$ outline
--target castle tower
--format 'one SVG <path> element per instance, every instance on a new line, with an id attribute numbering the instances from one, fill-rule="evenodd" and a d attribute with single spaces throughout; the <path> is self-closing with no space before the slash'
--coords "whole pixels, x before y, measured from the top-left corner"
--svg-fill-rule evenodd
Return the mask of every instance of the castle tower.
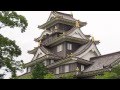
<path id="1" fill-rule="evenodd" d="M 25 65 L 28 73 L 33 69 L 36 63 L 44 63 L 44 64 L 48 69 L 51 72 L 60 77 L 60 75 L 67 73 L 71 73 L 76 74 L 76 69 L 78 72 L 82 72 L 83 71 L 92 64 L 91 59 L 89 58 L 100 56 L 100 52 L 98 50 L 96 46 L 99 42 L 100 41 L 95 41 L 90 35 L 86 35 L 82 33 L 81 28 L 85 26 L 88 23 L 75 19 L 72 14 L 67 14 L 55 11 L 52 11 L 47 21 L 47 22 L 42 25 L 38 26 L 39 29 L 43 29 L 44 30 L 40 37 L 36 38 L 35 41 L 39 43 L 39 46 L 30 51 L 27 52 L 34 55 L 34 56 L 31 62 L 30 62 Z"/>

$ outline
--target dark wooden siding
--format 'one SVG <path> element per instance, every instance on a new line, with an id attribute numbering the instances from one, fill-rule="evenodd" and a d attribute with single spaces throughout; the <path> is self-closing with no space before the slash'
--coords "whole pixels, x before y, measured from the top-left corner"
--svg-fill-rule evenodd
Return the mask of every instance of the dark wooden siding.
<path id="1" fill-rule="evenodd" d="M 49 47 L 50 51 L 56 54 L 61 57 L 65 58 L 67 55 L 68 54 L 74 53 L 81 45 L 79 44 L 74 43 L 70 42 L 65 42 L 61 43 L 55 46 L 51 47 Z M 63 50 L 59 52 L 57 52 L 57 46 L 62 44 Z M 67 44 L 70 43 L 72 44 L 72 50 L 68 50 L 67 48 Z"/>
<path id="2" fill-rule="evenodd" d="M 69 72 L 75 71 L 77 67 L 77 63 L 73 63 L 69 64 L 66 65 L 69 65 Z M 59 65 L 59 72 L 60 74 L 65 73 L 65 65 L 61 65 L 60 67 Z M 56 68 L 54 68 L 50 69 L 51 72 L 55 74 L 56 70 Z"/>
<path id="3" fill-rule="evenodd" d="M 72 40 L 71 42 L 66 42 L 66 54 L 69 54 L 74 52 L 78 49 L 80 48 L 78 47 L 82 46 L 80 44 L 72 43 Z M 68 50 L 67 48 L 67 44 L 69 43 L 72 44 L 72 50 Z"/>
<path id="4" fill-rule="evenodd" d="M 73 26 L 62 24 L 63 23 L 59 23 L 58 26 L 59 29 L 63 31 L 67 31 L 73 28 L 71 27 Z"/>
<path id="5" fill-rule="evenodd" d="M 50 30 L 54 30 L 55 28 L 56 25 L 58 29 L 64 32 L 69 30 L 72 29 L 73 26 L 68 25 L 60 23 L 58 23 L 54 25 L 51 27 L 47 29 Z"/>
<path id="6" fill-rule="evenodd" d="M 68 64 L 70 65 L 69 68 L 70 72 L 73 71 L 75 71 L 77 67 L 77 64 L 75 63 L 71 63 L 73 64 Z"/>
<path id="7" fill-rule="evenodd" d="M 60 36 L 57 34 L 53 34 L 55 35 L 48 36 L 44 39 L 42 41 L 43 46 L 46 42 L 50 42 L 54 40 L 56 38 Z"/>
<path id="8" fill-rule="evenodd" d="M 59 71 L 60 75 L 62 73 L 64 73 L 65 69 L 64 65 L 59 67 Z"/>
<path id="9" fill-rule="evenodd" d="M 51 47 L 49 48 L 51 52 L 52 52 L 61 57 L 66 57 L 66 47 L 65 43 L 67 42 L 63 42 L 63 43 L 58 44 L 61 45 L 62 45 L 63 49 L 61 50 L 63 51 L 57 52 L 57 46 L 59 45 L 57 45 L 53 47 Z"/>

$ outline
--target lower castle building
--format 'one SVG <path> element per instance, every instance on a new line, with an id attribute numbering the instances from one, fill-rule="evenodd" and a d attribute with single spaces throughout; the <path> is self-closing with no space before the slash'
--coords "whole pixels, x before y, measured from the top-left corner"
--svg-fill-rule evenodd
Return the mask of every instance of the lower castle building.
<path id="1" fill-rule="evenodd" d="M 31 74 L 31 72 L 36 64 L 37 63 L 44 63 L 44 64 L 50 72 L 54 73 L 57 78 L 59 78 L 62 76 L 60 75 L 71 73 L 75 75 L 79 78 L 94 78 L 94 76 L 98 74 L 102 74 L 104 71 L 108 71 L 114 66 L 120 62 L 120 52 L 113 53 L 105 55 L 101 55 L 97 47 L 97 45 L 101 42 L 94 40 L 94 38 L 89 35 L 85 35 L 81 30 L 81 28 L 88 24 L 85 22 L 83 22 L 74 18 L 72 14 L 67 14 L 55 11 L 52 11 L 47 21 L 47 22 L 42 25 L 38 26 L 39 29 L 43 29 L 44 30 L 40 37 L 36 38 L 35 41 L 39 43 L 39 46 L 30 51 L 28 51 L 29 54 L 33 54 L 34 56 L 31 61 L 31 62 L 25 64 L 26 69 L 27 67 L 27 72 L 23 75 L 19 76 L 20 79 L 23 76 Z"/>

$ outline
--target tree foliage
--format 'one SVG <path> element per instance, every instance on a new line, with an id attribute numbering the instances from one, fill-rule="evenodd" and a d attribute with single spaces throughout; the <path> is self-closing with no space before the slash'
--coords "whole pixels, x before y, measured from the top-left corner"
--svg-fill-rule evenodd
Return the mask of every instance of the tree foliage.
<path id="1" fill-rule="evenodd" d="M 55 79 L 55 75 L 51 73 L 47 74 L 44 76 L 44 79 Z"/>
<path id="2" fill-rule="evenodd" d="M 113 67 L 113 69 L 111 71 L 115 73 L 119 76 L 120 76 L 120 65 Z"/>
<path id="3" fill-rule="evenodd" d="M 104 72 L 104 74 L 102 75 L 98 75 L 97 74 L 96 79 L 115 79 L 117 76 L 117 74 L 113 72 Z"/>
<path id="4" fill-rule="evenodd" d="M 41 63 L 37 63 L 32 72 L 32 79 L 44 79 L 44 77 L 47 73 L 48 75 L 48 72 L 45 66 Z"/>
<path id="5" fill-rule="evenodd" d="M 12 78 L 15 78 L 16 76 L 16 72 L 17 70 L 21 70 L 23 63 L 23 61 L 17 61 L 16 62 L 15 57 L 19 57 L 17 56 L 21 55 L 21 51 L 19 47 L 19 46 L 16 45 L 15 41 L 10 40 L 9 38 L 5 37 L 0 34 L 0 68 L 2 67 L 6 67 L 6 69 L 4 69 L 8 72 L 11 72 L 12 74 Z M 8 26 L 8 27 L 12 28 L 16 27 L 20 27 L 21 28 L 21 32 L 25 32 L 26 29 L 28 25 L 27 21 L 25 17 L 21 15 L 19 15 L 14 11 L 0 11 L 0 29 L 1 29 Z M 2 76 L 4 75 L 0 73 L 0 76 Z"/>
<path id="6" fill-rule="evenodd" d="M 1 21 L 0 29 L 4 27 L 9 26 L 10 28 L 19 27 L 21 28 L 21 32 L 24 32 L 26 29 L 28 25 L 27 21 L 25 17 L 21 15 L 19 15 L 14 11 L 0 11 L 0 23 Z"/>
<path id="7" fill-rule="evenodd" d="M 74 75 L 69 73 L 70 74 L 66 74 L 62 75 L 61 79 L 74 79 Z"/>
<path id="8" fill-rule="evenodd" d="M 21 56 L 21 51 L 19 47 L 20 46 L 18 46 L 14 43 L 16 42 L 9 39 L 8 38 L 1 35 L 0 36 L 0 68 L 4 66 L 5 67 L 7 67 L 7 69 L 4 69 L 8 72 L 11 72 L 12 73 L 12 77 L 16 77 L 16 70 L 21 70 L 19 69 L 23 67 L 21 67 L 23 63 L 22 61 L 15 61 L 15 59 L 14 58 L 19 56 L 20 54 Z"/>
<path id="9" fill-rule="evenodd" d="M 103 75 L 98 75 L 94 78 L 99 79 L 116 79 L 120 78 L 120 65 L 118 65 L 114 67 L 110 70 L 112 71 L 106 72 L 104 72 Z"/>

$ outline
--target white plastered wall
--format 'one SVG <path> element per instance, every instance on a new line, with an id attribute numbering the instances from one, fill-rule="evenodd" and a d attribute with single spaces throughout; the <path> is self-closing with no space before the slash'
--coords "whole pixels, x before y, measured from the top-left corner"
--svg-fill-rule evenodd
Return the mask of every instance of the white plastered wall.
<path id="1" fill-rule="evenodd" d="M 90 48 L 80 55 L 79 55 L 76 57 L 82 58 L 89 61 L 91 57 L 101 56 L 100 55 L 100 54 L 97 48 L 94 43 L 90 46 Z"/>
<path id="2" fill-rule="evenodd" d="M 70 36 L 83 39 L 87 39 L 80 29 L 78 28 L 71 33 L 68 35 Z"/>

